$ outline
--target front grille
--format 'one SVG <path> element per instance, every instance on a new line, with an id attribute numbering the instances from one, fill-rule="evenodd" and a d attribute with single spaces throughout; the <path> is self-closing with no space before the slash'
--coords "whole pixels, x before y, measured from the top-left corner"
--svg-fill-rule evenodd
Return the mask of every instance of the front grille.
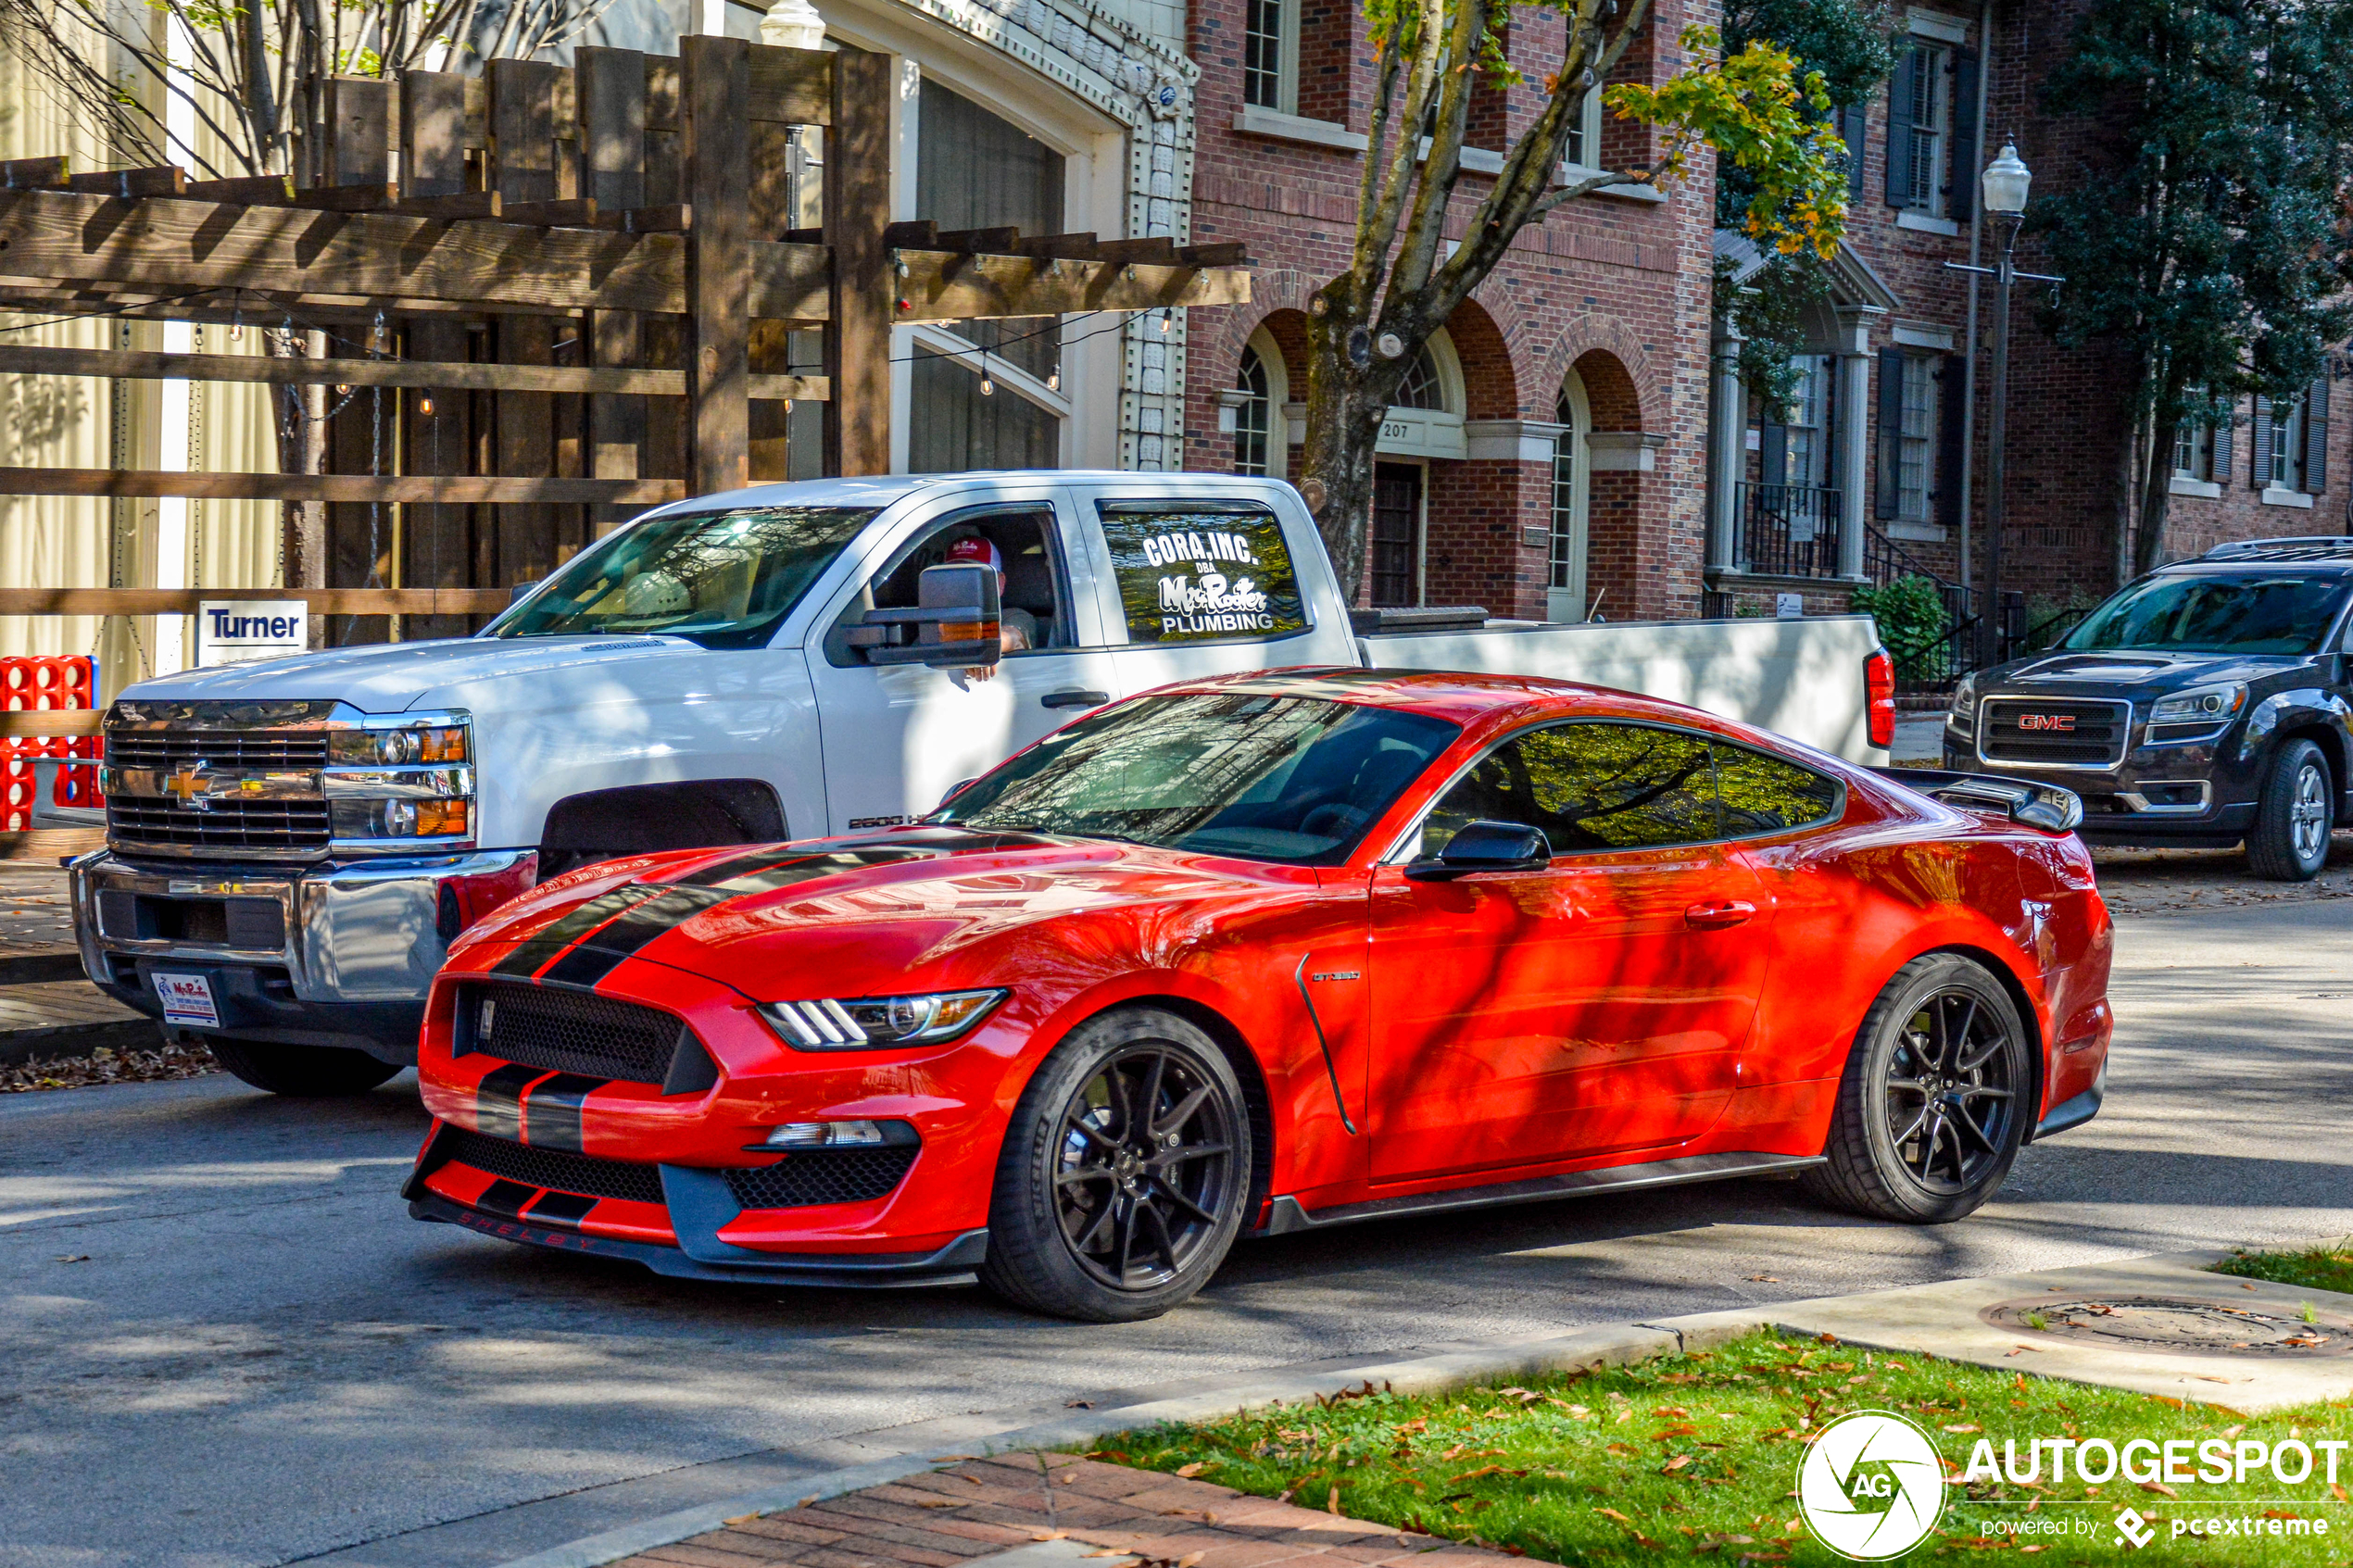
<path id="1" fill-rule="evenodd" d="M 327 765 L 327 738 L 321 732 L 251 731 L 149 731 L 115 729 L 107 735 L 107 761 L 111 768 L 172 770 L 201 760 L 213 770 L 319 771 Z"/>
<path id="2" fill-rule="evenodd" d="M 471 986 L 460 994 L 461 1038 L 470 1049 L 524 1065 L 654 1085 L 664 1083 L 684 1027 L 676 1017 L 651 1008 L 588 993 L 517 984 Z"/>
<path id="3" fill-rule="evenodd" d="M 610 1160 L 555 1149 L 535 1148 L 462 1129 L 447 1129 L 437 1151 L 457 1163 L 525 1185 L 592 1197 L 656 1204 L 665 1202 L 659 1170 L 656 1164 Z"/>
<path id="4" fill-rule="evenodd" d="M 2065 698 L 1986 698 L 1981 706 L 1980 752 L 1984 759 L 2031 765 L 2111 766 L 2120 762 L 2128 746 L 2130 704 L 2112 700 Z"/>
<path id="5" fill-rule="evenodd" d="M 189 809 L 172 800 L 112 794 L 107 798 L 108 838 L 119 847 L 133 850 L 143 847 L 194 850 L 321 852 L 329 845 L 329 811 L 324 800 L 220 800 L 202 811 Z"/>
<path id="6" fill-rule="evenodd" d="M 875 1148 L 814 1150 L 791 1154 L 778 1164 L 755 1168 L 731 1168 L 724 1173 L 727 1184 L 739 1203 L 746 1209 L 785 1209 L 872 1200 L 888 1194 L 904 1179 L 919 1150 L 914 1145 Z"/>

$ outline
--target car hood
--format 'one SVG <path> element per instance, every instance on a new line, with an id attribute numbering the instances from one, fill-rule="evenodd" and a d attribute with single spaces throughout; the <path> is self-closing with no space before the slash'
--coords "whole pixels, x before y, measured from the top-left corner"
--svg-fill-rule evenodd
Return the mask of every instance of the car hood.
<path id="1" fill-rule="evenodd" d="M 1191 915 L 1203 900 L 1280 901 L 1318 886 L 1315 872 L 1100 841 L 937 827 L 829 840 L 643 857 L 592 867 L 516 901 L 472 929 L 452 954 L 452 967 L 594 985 L 625 958 L 639 958 L 715 979 L 758 1000 L 879 995 L 918 988 L 948 989 L 994 983 L 1009 963 L 1053 964 L 1083 958 L 1060 941 L 1025 944 L 1027 934 L 1124 908 L 1138 916 L 1119 944 L 1168 950 L 1200 933 Z"/>
<path id="2" fill-rule="evenodd" d="M 579 635 L 518 638 L 461 638 L 327 649 L 283 659 L 182 671 L 139 683 L 120 694 L 128 700 L 184 701 L 341 700 L 368 713 L 398 713 L 437 694 L 516 678 L 534 680 L 553 671 L 617 662 L 699 657 L 703 650 L 686 639 L 660 636 Z"/>
<path id="3" fill-rule="evenodd" d="M 2026 657 L 1995 670 L 1980 683 L 1980 695 L 2019 688 L 2051 695 L 2129 696 L 2137 692 L 2162 693 L 2212 682 L 2237 681 L 2253 684 L 2310 663 L 2304 656 L 2224 654 L 2120 649 L 2091 652 L 2057 651 Z"/>

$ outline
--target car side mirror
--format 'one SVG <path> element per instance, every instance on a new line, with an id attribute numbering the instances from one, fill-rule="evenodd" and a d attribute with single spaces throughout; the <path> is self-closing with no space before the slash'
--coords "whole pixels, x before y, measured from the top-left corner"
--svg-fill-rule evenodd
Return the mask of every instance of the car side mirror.
<path id="1" fill-rule="evenodd" d="M 874 665 L 921 664 L 944 668 L 989 667 L 1000 662 L 1001 629 L 997 573 L 978 563 L 948 563 L 926 568 L 919 574 L 917 608 L 869 609 L 848 635 L 848 643 Z"/>
<path id="2" fill-rule="evenodd" d="M 1405 876 L 1416 881 L 1449 881 L 1475 872 L 1542 870 L 1549 865 L 1552 852 L 1547 836 L 1537 827 L 1480 819 L 1468 823 L 1457 831 L 1438 858 L 1416 862 L 1405 867 Z"/>

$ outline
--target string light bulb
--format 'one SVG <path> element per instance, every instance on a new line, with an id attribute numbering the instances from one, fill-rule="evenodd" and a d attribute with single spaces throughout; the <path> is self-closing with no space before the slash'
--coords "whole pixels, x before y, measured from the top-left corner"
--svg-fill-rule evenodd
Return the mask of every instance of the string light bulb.
<path id="1" fill-rule="evenodd" d="M 1167 335 L 1172 332 L 1173 313 L 1163 313 L 1159 320 L 1159 330 L 1163 335 Z"/>
<path id="2" fill-rule="evenodd" d="M 979 393 L 984 396 L 993 395 L 994 388 L 993 382 L 985 371 L 979 383 Z"/>
<path id="3" fill-rule="evenodd" d="M 432 416 L 434 411 L 434 400 L 430 394 L 425 394 L 420 397 L 418 406 L 420 414 L 426 417 Z"/>
<path id="4" fill-rule="evenodd" d="M 1059 364 L 1057 363 L 1051 369 L 1046 382 L 1049 390 L 1059 392 L 1061 380 Z"/>

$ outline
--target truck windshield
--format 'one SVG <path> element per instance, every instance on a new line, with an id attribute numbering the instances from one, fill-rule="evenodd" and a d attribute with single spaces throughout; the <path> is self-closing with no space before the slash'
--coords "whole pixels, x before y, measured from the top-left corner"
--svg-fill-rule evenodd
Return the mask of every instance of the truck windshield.
<path id="1" fill-rule="evenodd" d="M 2187 652 L 2257 654 L 2306 654 L 2314 650 L 2334 619 L 2347 593 L 2344 580 L 2333 576 L 2233 574 L 2208 576 L 2159 576 L 2128 586 L 2094 611 L 2062 643 L 2071 650 L 2161 649 Z"/>
<path id="2" fill-rule="evenodd" d="M 1111 708 L 1052 734 L 975 783 L 925 820 L 990 829 L 1114 839 L 1186 851 L 1293 864 L 1326 865 L 1341 862 L 1382 813 L 1460 734 L 1459 726 L 1435 718 L 1322 700 L 1231 692 L 1146 697 Z"/>
<path id="3" fill-rule="evenodd" d="M 665 633 L 719 649 L 761 646 L 815 579 L 876 513 L 874 508 L 773 506 L 664 516 L 623 529 L 584 552 L 554 575 L 537 594 L 494 622 L 485 633 L 498 638 L 594 633 Z"/>

